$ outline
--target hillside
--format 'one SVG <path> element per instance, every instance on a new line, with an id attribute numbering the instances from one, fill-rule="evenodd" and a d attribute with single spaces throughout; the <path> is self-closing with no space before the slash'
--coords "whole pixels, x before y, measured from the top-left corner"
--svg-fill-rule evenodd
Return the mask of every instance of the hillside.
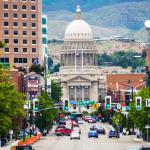
<path id="1" fill-rule="evenodd" d="M 117 35 L 125 36 L 134 37 L 139 40 L 143 39 L 143 34 L 142 37 L 139 36 L 141 32 L 139 32 L 144 26 L 144 22 L 145 20 L 150 18 L 150 12 L 149 14 L 150 6 L 150 2 L 146 1 L 134 0 L 137 2 L 134 2 L 130 0 L 130 2 L 123 3 L 119 3 L 120 1 L 115 0 L 111 6 L 109 2 L 107 5 L 102 5 L 99 0 L 94 1 L 90 7 L 88 12 L 84 7 L 88 8 L 89 3 L 90 5 L 90 0 L 82 0 L 82 2 L 88 1 L 87 2 L 82 9 L 82 4 L 80 9 L 84 10 L 82 15 L 85 20 L 91 25 L 93 26 L 94 34 L 95 37 L 103 37 L 108 36 Z M 73 2 L 69 1 L 70 3 L 69 7 L 73 6 L 72 7 L 73 12 L 68 8 L 63 7 L 63 5 L 68 5 L 68 1 L 66 1 L 60 0 L 60 4 L 59 2 L 57 10 L 62 2 L 62 9 L 55 11 L 51 11 L 56 9 L 51 9 L 51 4 L 55 5 L 55 0 L 52 1 L 46 0 L 43 5 L 48 4 L 46 5 L 50 8 L 48 10 L 44 8 L 44 12 L 48 15 L 49 23 L 49 30 L 52 32 L 49 32 L 49 37 L 52 38 L 63 38 L 64 33 L 66 27 L 69 22 L 73 20 L 75 14 L 75 10 L 74 1 Z M 92 9 L 95 5 L 97 2 L 97 7 L 94 8 L 96 9 Z M 106 2 L 106 0 L 101 0 L 102 2 Z"/>

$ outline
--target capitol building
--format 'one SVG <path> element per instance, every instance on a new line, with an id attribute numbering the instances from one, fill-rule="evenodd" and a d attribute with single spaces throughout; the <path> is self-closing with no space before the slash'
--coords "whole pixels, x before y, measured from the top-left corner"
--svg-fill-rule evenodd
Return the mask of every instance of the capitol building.
<path id="1" fill-rule="evenodd" d="M 76 13 L 75 18 L 67 27 L 65 33 L 64 40 L 64 44 L 61 51 L 60 50 L 61 58 L 61 64 L 60 71 L 57 75 L 57 80 L 60 84 L 61 83 L 63 94 L 62 99 L 63 103 L 66 100 L 73 101 L 84 100 L 86 101 L 91 100 L 97 102 L 98 102 L 99 97 L 100 95 L 99 91 L 101 84 L 100 70 L 97 65 L 97 58 L 98 52 L 96 44 L 94 41 L 93 36 L 92 30 L 89 24 L 82 19 L 80 7 L 78 6 L 76 10 Z"/>

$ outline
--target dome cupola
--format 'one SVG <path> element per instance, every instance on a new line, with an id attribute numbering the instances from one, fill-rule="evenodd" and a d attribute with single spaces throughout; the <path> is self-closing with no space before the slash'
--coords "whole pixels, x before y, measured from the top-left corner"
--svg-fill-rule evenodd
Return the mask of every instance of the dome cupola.
<path id="1" fill-rule="evenodd" d="M 89 24 L 83 20 L 81 18 L 81 10 L 79 5 L 78 4 L 76 11 L 76 13 L 75 20 L 70 23 L 67 27 L 65 33 L 64 41 L 65 39 L 65 41 L 70 40 L 70 41 L 75 40 L 75 41 L 78 40 L 93 40 L 93 35 L 92 30 Z"/>

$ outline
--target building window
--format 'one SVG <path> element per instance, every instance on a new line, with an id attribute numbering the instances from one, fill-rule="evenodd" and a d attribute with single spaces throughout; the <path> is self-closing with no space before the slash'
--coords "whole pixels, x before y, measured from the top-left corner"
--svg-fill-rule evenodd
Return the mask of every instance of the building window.
<path id="1" fill-rule="evenodd" d="M 22 14 L 22 18 L 27 18 L 27 15 L 26 14 Z"/>
<path id="2" fill-rule="evenodd" d="M 27 31 L 22 31 L 22 35 L 27 35 Z"/>
<path id="3" fill-rule="evenodd" d="M 35 6 L 31 6 L 31 10 L 36 10 L 36 7 Z"/>
<path id="4" fill-rule="evenodd" d="M 16 13 L 14 13 L 13 16 L 13 18 L 18 18 L 18 14 Z"/>
<path id="5" fill-rule="evenodd" d="M 9 39 L 5 39 L 5 41 L 4 39 L 5 43 L 9 43 Z"/>
<path id="6" fill-rule="evenodd" d="M 46 28 L 42 28 L 42 34 L 47 34 L 47 32 Z"/>
<path id="7" fill-rule="evenodd" d="M 7 47 L 5 47 L 5 52 L 9 52 L 9 48 Z"/>
<path id="8" fill-rule="evenodd" d="M 47 38 L 42 38 L 42 42 L 43 44 L 47 44 Z"/>
<path id="9" fill-rule="evenodd" d="M 36 27 L 36 23 L 31 23 L 32 28 L 33 27 Z"/>
<path id="10" fill-rule="evenodd" d="M 14 52 L 18 52 L 18 48 L 14 48 Z"/>
<path id="11" fill-rule="evenodd" d="M 7 35 L 9 35 L 9 31 L 8 30 L 4 30 L 4 34 Z"/>
<path id="12" fill-rule="evenodd" d="M 14 63 L 27 63 L 27 58 L 14 58 Z"/>
<path id="13" fill-rule="evenodd" d="M 14 26 L 18 26 L 18 22 L 14 22 L 13 24 Z"/>
<path id="14" fill-rule="evenodd" d="M 35 14 L 31 14 L 31 18 L 35 19 L 36 17 L 36 15 Z"/>
<path id="15" fill-rule="evenodd" d="M 36 48 L 32 48 L 32 52 L 35 53 L 36 52 Z"/>
<path id="16" fill-rule="evenodd" d="M 46 25 L 47 23 L 47 22 L 46 18 L 42 18 L 42 24 Z"/>
<path id="17" fill-rule="evenodd" d="M 3 63 L 9 63 L 9 58 L 0 58 L 0 62 Z"/>
<path id="18" fill-rule="evenodd" d="M 23 52 L 27 52 L 27 48 L 23 48 Z"/>
<path id="19" fill-rule="evenodd" d="M 26 2 L 28 0 L 22 0 L 22 2 Z"/>
<path id="20" fill-rule="evenodd" d="M 18 44 L 18 39 L 14 39 L 14 44 Z"/>
<path id="21" fill-rule="evenodd" d="M 4 4 L 4 9 L 8 9 L 8 4 Z"/>
<path id="22" fill-rule="evenodd" d="M 34 31 L 32 31 L 32 36 L 36 36 L 36 32 Z"/>
<path id="23" fill-rule="evenodd" d="M 23 44 L 27 44 L 27 40 L 25 39 L 23 39 Z"/>
<path id="24" fill-rule="evenodd" d="M 32 40 L 32 44 L 36 44 L 36 40 Z"/>
<path id="25" fill-rule="evenodd" d="M 27 23 L 25 22 L 23 22 L 22 25 L 23 27 L 27 27 Z"/>
<path id="26" fill-rule="evenodd" d="M 4 22 L 4 26 L 9 26 L 9 23 L 8 22 Z"/>
<path id="27" fill-rule="evenodd" d="M 18 31 L 15 30 L 14 33 L 14 35 L 18 35 Z"/>
<path id="28" fill-rule="evenodd" d="M 26 5 L 22 5 L 22 10 L 26 10 Z"/>
<path id="29" fill-rule="evenodd" d="M 17 5 L 13 5 L 13 9 L 18 9 Z"/>
<path id="30" fill-rule="evenodd" d="M 4 13 L 4 18 L 8 18 L 8 13 Z"/>

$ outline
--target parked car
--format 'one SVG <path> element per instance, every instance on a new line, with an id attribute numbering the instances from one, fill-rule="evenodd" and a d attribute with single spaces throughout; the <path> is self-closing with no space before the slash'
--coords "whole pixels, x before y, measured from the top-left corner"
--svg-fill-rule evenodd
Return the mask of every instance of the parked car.
<path id="1" fill-rule="evenodd" d="M 55 130 L 55 135 L 60 136 L 61 135 L 65 135 L 70 136 L 70 135 L 72 131 L 71 129 L 67 128 L 59 128 Z"/>
<path id="2" fill-rule="evenodd" d="M 116 130 L 110 130 L 109 133 L 109 138 L 116 137 L 116 138 L 120 138 L 119 132 Z"/>
<path id="3" fill-rule="evenodd" d="M 88 133 L 88 137 L 91 138 L 89 137 L 94 137 L 98 138 L 98 134 L 96 130 L 90 130 Z"/>
<path id="4" fill-rule="evenodd" d="M 100 122 L 100 118 L 97 116 L 92 116 L 92 118 L 98 122 L 99 120 Z"/>
<path id="5" fill-rule="evenodd" d="M 94 125 L 89 129 L 92 130 L 96 130 L 98 134 L 105 134 L 105 128 L 102 126 L 98 125 Z"/>
<path id="6" fill-rule="evenodd" d="M 84 122 L 82 118 L 76 118 L 76 122 L 79 124 L 83 124 Z"/>
<path id="7" fill-rule="evenodd" d="M 91 118 L 90 120 L 89 118 L 87 122 L 90 123 L 96 123 L 96 120 Z"/>
<path id="8" fill-rule="evenodd" d="M 79 132 L 73 131 L 72 131 L 70 136 L 70 140 L 75 139 L 79 139 L 80 141 L 80 136 Z"/>

